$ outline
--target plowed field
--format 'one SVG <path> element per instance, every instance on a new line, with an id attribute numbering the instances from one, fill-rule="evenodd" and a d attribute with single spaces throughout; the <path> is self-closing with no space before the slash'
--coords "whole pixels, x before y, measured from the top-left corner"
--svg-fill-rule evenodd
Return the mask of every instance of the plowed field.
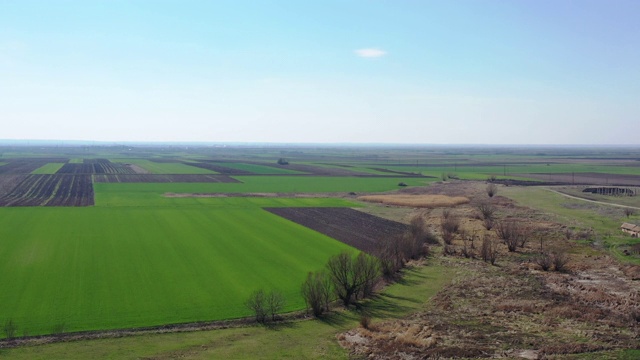
<path id="1" fill-rule="evenodd" d="M 28 175 L 9 192 L 0 197 L 0 206 L 89 206 L 94 204 L 94 194 L 93 187 L 90 175 Z"/>
<path id="2" fill-rule="evenodd" d="M 265 210 L 326 235 L 365 252 L 371 253 L 374 249 L 377 241 L 401 234 L 408 228 L 405 224 L 400 223 L 381 218 L 349 208 L 265 208 Z"/>

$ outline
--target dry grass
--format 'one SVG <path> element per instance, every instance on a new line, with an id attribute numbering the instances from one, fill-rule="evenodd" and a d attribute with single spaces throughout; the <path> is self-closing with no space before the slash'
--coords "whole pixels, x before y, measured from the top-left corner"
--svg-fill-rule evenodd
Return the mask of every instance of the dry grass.
<path id="1" fill-rule="evenodd" d="M 397 194 L 391 194 L 389 195 L 370 195 L 357 197 L 360 200 L 370 202 L 381 203 L 389 205 L 414 207 L 425 208 L 452 207 L 463 204 L 469 203 L 469 199 L 467 197 L 457 196 L 453 197 L 445 195 L 433 195 L 425 194 L 419 195 Z"/>

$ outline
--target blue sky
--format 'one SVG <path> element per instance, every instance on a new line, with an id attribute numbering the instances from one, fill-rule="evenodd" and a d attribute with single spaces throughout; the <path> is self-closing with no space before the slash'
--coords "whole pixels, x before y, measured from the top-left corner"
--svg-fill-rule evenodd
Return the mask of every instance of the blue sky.
<path id="1" fill-rule="evenodd" d="M 640 144 L 640 1 L 603 0 L 599 1 L 429 1 L 407 0 L 371 1 L 55 1 L 0 0 L 0 139 L 27 139 L 137 141 L 418 143 L 426 144 Z"/>

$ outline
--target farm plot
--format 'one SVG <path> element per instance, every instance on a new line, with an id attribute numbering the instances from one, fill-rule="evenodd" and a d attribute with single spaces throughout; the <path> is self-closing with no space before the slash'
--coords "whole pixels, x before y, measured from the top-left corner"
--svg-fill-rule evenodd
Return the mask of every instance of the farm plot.
<path id="1" fill-rule="evenodd" d="M 0 175 L 0 197 L 2 197 L 10 192 L 19 184 L 26 178 L 26 175 Z"/>
<path id="2" fill-rule="evenodd" d="M 238 183 L 239 181 L 231 177 L 224 175 L 187 174 L 139 174 L 135 175 L 129 174 L 120 175 L 114 174 L 97 174 L 93 176 L 96 183 Z"/>
<path id="3" fill-rule="evenodd" d="M 9 159 L 5 165 L 0 166 L 0 174 L 29 174 L 50 162 L 45 159 Z"/>
<path id="4" fill-rule="evenodd" d="M 152 159 L 118 159 L 113 161 L 119 163 L 124 163 L 136 166 L 146 170 L 151 173 L 156 174 L 171 174 L 175 175 L 182 174 L 216 174 L 216 172 L 210 170 L 187 165 L 176 160 Z"/>
<path id="5" fill-rule="evenodd" d="M 263 210 L 243 200 L 245 206 L 227 207 L 186 206 L 162 207 L 120 207 L 56 208 L 44 207 L 0 208 L 0 270 L 4 275 L 0 287 L 0 320 L 11 319 L 20 333 L 35 335 L 49 333 L 61 328 L 68 332 L 87 330 L 125 328 L 244 317 L 250 315 L 244 304 L 250 293 L 260 288 L 281 291 L 287 300 L 285 311 L 304 309 L 304 302 L 300 294 L 300 286 L 308 272 L 321 269 L 329 257 L 342 251 L 355 251 L 340 242 Z"/>
<path id="6" fill-rule="evenodd" d="M 200 168 L 214 171 L 221 174 L 230 175 L 253 175 L 253 172 L 241 169 L 236 169 L 228 167 L 223 166 L 215 163 L 201 162 L 183 162 L 183 164 Z"/>
<path id="7" fill-rule="evenodd" d="M 28 175 L 8 192 L 0 197 L 0 206 L 89 206 L 94 204 L 94 197 L 93 186 L 90 175 Z"/>
<path id="8" fill-rule="evenodd" d="M 136 171 L 130 167 L 120 163 L 113 163 L 106 159 L 85 159 L 82 164 L 71 163 L 67 163 L 58 170 L 57 174 L 136 174 Z"/>
<path id="9" fill-rule="evenodd" d="M 276 175 L 297 174 L 304 174 L 301 172 L 284 168 L 275 167 L 263 165 L 252 164 L 240 162 L 230 162 L 208 161 L 200 161 L 202 162 L 211 163 L 225 167 L 225 168 L 237 171 L 239 170 L 248 172 L 252 174 L 272 174 Z"/>
<path id="10" fill-rule="evenodd" d="M 381 218 L 349 208 L 324 208 L 265 208 L 267 211 L 319 232 L 365 252 L 373 252 L 378 241 L 385 240 L 400 235 L 407 230 L 407 225 Z"/>

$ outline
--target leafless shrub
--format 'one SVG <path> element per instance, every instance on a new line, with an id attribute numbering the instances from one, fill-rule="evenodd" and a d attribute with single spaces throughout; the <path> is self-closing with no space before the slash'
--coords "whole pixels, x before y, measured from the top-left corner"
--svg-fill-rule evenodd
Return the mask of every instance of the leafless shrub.
<path id="1" fill-rule="evenodd" d="M 459 218 L 451 214 L 447 211 L 444 211 L 441 220 L 441 226 L 442 236 L 443 240 L 446 245 L 451 245 L 456 233 L 458 232 L 460 226 L 460 222 Z"/>
<path id="2" fill-rule="evenodd" d="M 573 238 L 574 234 L 573 230 L 571 229 L 572 228 L 566 227 L 563 232 L 563 234 L 566 239 L 567 240 L 571 240 Z"/>
<path id="3" fill-rule="evenodd" d="M 465 258 L 475 258 L 475 253 L 472 240 L 474 236 L 466 236 L 466 234 L 462 236 L 463 242 L 463 244 L 462 253 Z"/>
<path id="4" fill-rule="evenodd" d="M 318 272 L 312 273 L 310 272 L 302 286 L 302 294 L 308 309 L 311 309 L 315 317 L 319 317 L 324 312 L 329 310 L 329 304 L 331 300 L 332 288 L 332 283 L 330 277 L 324 272 Z"/>
<path id="5" fill-rule="evenodd" d="M 575 233 L 575 238 L 581 240 L 588 240 L 592 239 L 594 234 L 592 229 L 582 229 Z"/>
<path id="6" fill-rule="evenodd" d="M 260 289 L 252 293 L 245 303 L 246 307 L 252 311 L 255 316 L 256 322 L 261 323 L 266 323 L 267 310 L 266 295 L 264 290 Z"/>
<path id="7" fill-rule="evenodd" d="M 496 175 L 490 175 L 487 179 L 487 181 L 491 183 L 491 182 L 495 182 L 496 178 Z"/>
<path id="8" fill-rule="evenodd" d="M 378 282 L 380 275 L 380 269 L 378 260 L 374 257 L 361 253 L 355 258 L 354 269 L 354 273 L 356 277 L 360 277 L 362 285 L 361 285 L 356 293 L 356 298 L 365 298 L 372 295 L 376 284 Z"/>
<path id="9" fill-rule="evenodd" d="M 360 326 L 365 329 L 369 330 L 371 325 L 371 319 L 370 317 L 366 315 L 362 315 L 360 318 Z"/>
<path id="10" fill-rule="evenodd" d="M 280 291 L 274 290 L 267 295 L 266 304 L 267 302 L 267 309 L 270 314 L 273 321 L 276 320 L 277 314 L 281 312 L 284 307 L 286 303 L 286 300 L 283 294 Z"/>
<path id="11" fill-rule="evenodd" d="M 484 262 L 490 262 L 492 265 L 496 263 L 498 253 L 496 244 L 492 240 L 489 235 L 485 235 L 482 242 L 481 251 L 481 255 Z"/>
<path id="12" fill-rule="evenodd" d="M 569 258 L 565 251 L 558 251 L 553 254 L 553 262 L 555 271 L 562 272 L 566 270 L 566 266 L 569 262 Z"/>
<path id="13" fill-rule="evenodd" d="M 477 205 L 477 209 L 478 209 L 481 215 L 481 219 L 485 220 L 486 219 L 494 219 L 494 217 L 496 210 L 495 206 L 488 202 L 483 201 Z"/>
<path id="14" fill-rule="evenodd" d="M 493 183 L 489 183 L 487 186 L 486 190 L 487 194 L 490 198 L 497 194 L 498 190 L 498 189 L 497 185 Z"/>
<path id="15" fill-rule="evenodd" d="M 631 216 L 635 214 L 635 213 L 634 209 L 630 208 L 624 208 L 624 214 L 628 219 Z"/>
<path id="16" fill-rule="evenodd" d="M 455 248 L 451 245 L 447 245 L 446 243 L 443 247 L 442 253 L 444 256 L 448 256 L 455 255 L 456 253 Z"/>
<path id="17" fill-rule="evenodd" d="M 543 271 L 547 271 L 551 268 L 553 261 L 551 256 L 547 253 L 542 253 L 535 258 L 535 262 L 541 267 Z"/>
<path id="18" fill-rule="evenodd" d="M 486 230 L 491 230 L 494 226 L 494 222 L 493 218 L 485 218 L 483 221 L 483 226 L 484 226 Z"/>
<path id="19" fill-rule="evenodd" d="M 404 240 L 402 236 L 397 236 L 387 239 L 382 239 L 377 242 L 374 254 L 379 259 L 381 273 L 385 278 L 389 279 L 393 278 L 396 274 L 405 264 L 404 259 L 403 246 L 402 244 Z"/>
<path id="20" fill-rule="evenodd" d="M 496 233 L 501 240 L 507 245 L 509 252 L 515 252 L 518 246 L 523 247 L 526 242 L 526 236 L 523 228 L 521 224 L 517 222 L 513 221 L 503 221 L 497 223 L 495 227 Z"/>

